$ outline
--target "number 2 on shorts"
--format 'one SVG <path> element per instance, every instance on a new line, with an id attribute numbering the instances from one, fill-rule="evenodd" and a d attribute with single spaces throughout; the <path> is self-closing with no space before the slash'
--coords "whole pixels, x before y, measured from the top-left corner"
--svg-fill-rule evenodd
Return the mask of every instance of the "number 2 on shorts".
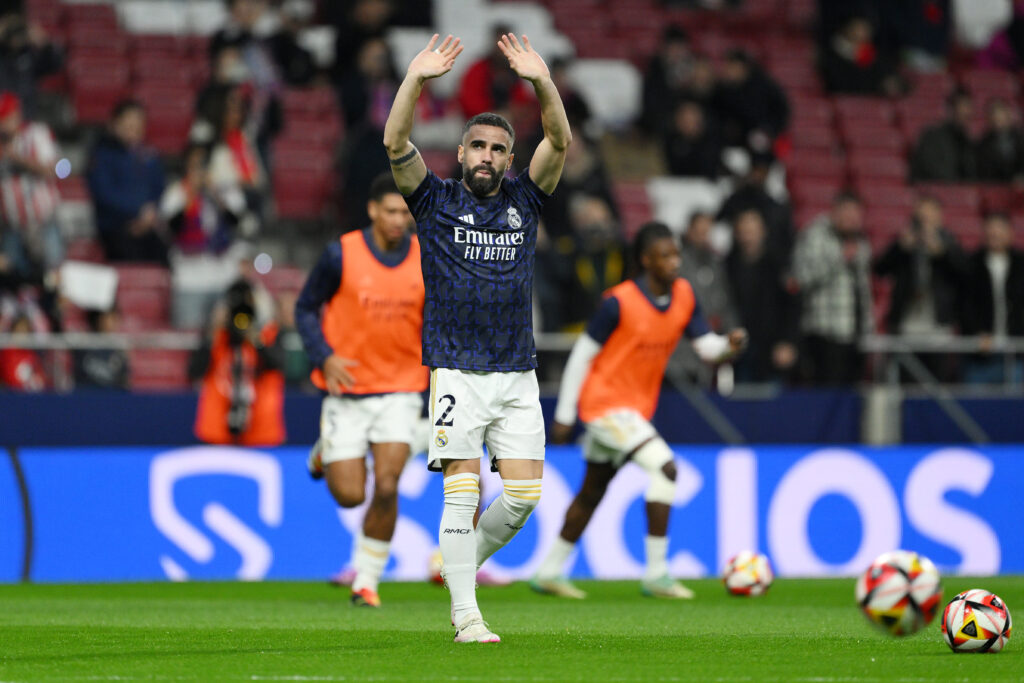
<path id="1" fill-rule="evenodd" d="M 456 403 L 454 396 L 450 394 L 445 394 L 438 399 L 439 404 L 447 400 L 448 404 L 440 416 L 435 423 L 436 426 L 447 427 L 453 426 L 454 418 L 446 420 L 452 411 Z"/>

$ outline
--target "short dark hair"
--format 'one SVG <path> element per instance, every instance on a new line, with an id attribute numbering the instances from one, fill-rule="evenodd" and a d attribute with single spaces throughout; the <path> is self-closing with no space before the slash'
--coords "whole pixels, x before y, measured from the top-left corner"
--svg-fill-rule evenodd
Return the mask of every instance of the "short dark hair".
<path id="1" fill-rule="evenodd" d="M 118 101 L 114 106 L 111 113 L 110 121 L 117 121 L 126 113 L 133 110 L 138 110 L 145 115 L 145 109 L 142 103 L 138 100 L 131 98 L 126 98 Z"/>
<path id="2" fill-rule="evenodd" d="M 666 239 L 674 240 L 674 236 L 671 230 L 665 223 L 658 221 L 650 221 L 641 225 L 634 239 L 632 248 L 635 265 L 638 271 L 642 270 L 642 256 L 654 243 L 662 239 Z"/>
<path id="3" fill-rule="evenodd" d="M 479 125 L 498 127 L 503 129 L 510 135 L 510 144 L 515 142 L 515 132 L 510 122 L 502 116 L 498 114 L 490 112 L 483 112 L 472 117 L 465 123 L 462 134 L 464 138 L 472 126 Z"/>
<path id="4" fill-rule="evenodd" d="M 993 220 L 997 220 L 1002 221 L 1013 227 L 1011 216 L 1006 212 L 1002 210 L 993 210 L 985 213 L 984 218 L 984 222 L 987 223 Z"/>
<path id="5" fill-rule="evenodd" d="M 835 206 L 849 202 L 855 203 L 859 205 L 864 203 L 861 198 L 853 189 L 846 188 L 839 191 L 833 198 L 832 205 Z"/>
<path id="6" fill-rule="evenodd" d="M 387 194 L 401 194 L 392 174 L 389 172 L 377 175 L 370 184 L 368 199 L 371 201 L 379 201 Z"/>
<path id="7" fill-rule="evenodd" d="M 958 85 L 947 95 L 946 102 L 947 107 L 951 109 L 961 100 L 965 99 L 973 103 L 973 98 L 971 93 L 967 88 L 962 85 Z"/>

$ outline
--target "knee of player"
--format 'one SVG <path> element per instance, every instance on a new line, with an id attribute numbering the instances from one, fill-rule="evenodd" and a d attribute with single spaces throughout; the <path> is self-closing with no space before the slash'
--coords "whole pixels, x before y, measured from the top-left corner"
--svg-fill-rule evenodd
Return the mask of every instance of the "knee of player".
<path id="1" fill-rule="evenodd" d="M 391 501 L 398 497 L 398 476 L 388 476 L 386 477 L 379 477 L 375 479 L 374 488 L 374 498 L 380 501 Z"/>
<path id="2" fill-rule="evenodd" d="M 668 505 L 672 505 L 675 494 L 675 483 L 677 472 L 672 451 L 661 438 L 656 438 L 641 446 L 633 456 L 633 460 L 647 472 L 650 478 L 645 498 L 648 502 L 660 503 Z"/>
<path id="3" fill-rule="evenodd" d="M 331 492 L 336 501 L 341 507 L 348 508 L 359 506 L 364 502 L 366 497 L 364 489 L 357 489 L 353 487 L 339 486 L 331 486 Z"/>

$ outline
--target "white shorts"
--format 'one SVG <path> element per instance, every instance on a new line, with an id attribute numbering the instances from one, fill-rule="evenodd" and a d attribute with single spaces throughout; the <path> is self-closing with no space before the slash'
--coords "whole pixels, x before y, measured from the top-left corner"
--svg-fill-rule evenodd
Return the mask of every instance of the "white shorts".
<path id="1" fill-rule="evenodd" d="M 383 443 L 409 443 L 411 448 L 415 448 L 416 436 L 415 432 L 422 410 L 422 396 L 418 393 L 392 393 L 358 398 L 350 396 L 328 396 L 323 399 L 320 430 L 323 464 L 349 459 L 361 458 L 366 456 L 370 444 Z"/>
<path id="2" fill-rule="evenodd" d="M 492 467 L 496 471 L 496 461 L 502 459 L 544 460 L 545 430 L 540 404 L 538 384 L 535 371 L 501 372 L 481 372 L 438 368 L 431 371 L 430 414 L 432 433 L 428 454 L 428 468 L 439 472 L 441 460 L 480 458 L 486 444 Z"/>
<path id="3" fill-rule="evenodd" d="M 609 464 L 619 468 L 625 463 L 626 457 L 635 451 L 642 444 L 659 435 L 650 422 L 637 412 L 629 409 L 617 409 L 604 414 L 585 425 L 585 434 L 583 442 L 583 451 L 585 460 L 597 464 Z"/>

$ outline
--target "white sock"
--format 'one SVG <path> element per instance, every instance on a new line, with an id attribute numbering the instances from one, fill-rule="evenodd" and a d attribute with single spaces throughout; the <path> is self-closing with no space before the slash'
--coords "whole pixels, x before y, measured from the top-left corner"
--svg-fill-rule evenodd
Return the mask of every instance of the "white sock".
<path id="1" fill-rule="evenodd" d="M 480 517 L 476 529 L 477 534 L 476 567 L 481 566 L 487 559 L 510 541 L 525 524 L 531 513 L 539 502 L 541 495 L 541 479 L 532 480 L 503 480 L 503 493 L 492 502 Z"/>
<path id="2" fill-rule="evenodd" d="M 668 564 L 667 560 L 668 544 L 668 536 L 653 536 L 649 535 L 645 537 L 646 561 L 646 567 L 644 576 L 644 580 L 654 580 L 659 578 L 668 574 Z"/>
<path id="3" fill-rule="evenodd" d="M 540 565 L 536 573 L 537 578 L 544 579 L 554 579 L 562 576 L 565 572 L 565 566 L 575 549 L 576 544 L 563 539 L 559 534 L 556 538 L 552 546 Z"/>
<path id="4" fill-rule="evenodd" d="M 359 591 L 365 588 L 377 592 L 380 579 L 387 564 L 390 553 L 390 542 L 366 537 L 360 532 L 358 539 L 358 544 L 355 551 L 353 565 L 356 571 L 352 586 L 352 591 Z"/>
<path id="5" fill-rule="evenodd" d="M 459 625 L 467 615 L 479 612 L 475 591 L 476 565 L 474 561 L 476 550 L 476 535 L 473 525 L 473 520 L 479 501 L 479 474 L 461 473 L 444 478 L 444 504 L 439 533 L 439 544 L 443 559 L 443 574 L 451 595 L 452 609 L 455 625 Z"/>

